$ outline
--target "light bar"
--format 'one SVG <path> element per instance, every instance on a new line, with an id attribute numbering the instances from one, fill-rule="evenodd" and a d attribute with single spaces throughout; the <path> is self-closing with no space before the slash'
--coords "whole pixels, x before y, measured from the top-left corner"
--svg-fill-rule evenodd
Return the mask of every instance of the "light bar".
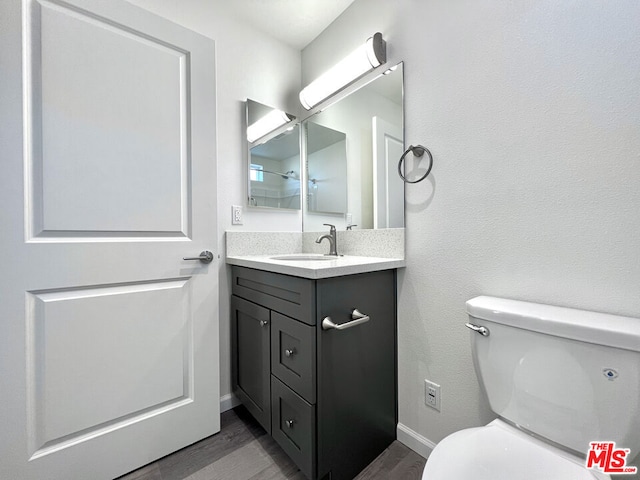
<path id="1" fill-rule="evenodd" d="M 365 43 L 311 83 L 300 92 L 299 96 L 301 103 L 305 109 L 309 110 L 339 90 L 361 77 L 365 74 L 386 62 L 386 42 L 382 39 L 382 34 L 378 32 L 368 39 Z"/>
<path id="2" fill-rule="evenodd" d="M 247 140 L 251 143 L 264 136 L 283 125 L 295 119 L 295 117 L 284 112 L 284 111 L 273 109 L 272 111 L 247 127 Z"/>

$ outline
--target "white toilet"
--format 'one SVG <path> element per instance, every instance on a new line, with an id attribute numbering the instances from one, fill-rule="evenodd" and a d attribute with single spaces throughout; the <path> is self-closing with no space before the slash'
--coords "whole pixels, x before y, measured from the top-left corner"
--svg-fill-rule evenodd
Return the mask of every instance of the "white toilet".
<path id="1" fill-rule="evenodd" d="M 604 314 L 484 296 L 467 301 L 472 350 L 476 373 L 493 411 L 501 417 L 482 427 L 466 429 L 449 435 L 438 444 L 429 457 L 423 475 L 423 480 L 590 480 L 611 478 L 599 470 L 586 468 L 586 457 L 591 441 L 616 441 L 616 448 L 630 448 L 627 466 L 640 451 L 640 319 Z"/>

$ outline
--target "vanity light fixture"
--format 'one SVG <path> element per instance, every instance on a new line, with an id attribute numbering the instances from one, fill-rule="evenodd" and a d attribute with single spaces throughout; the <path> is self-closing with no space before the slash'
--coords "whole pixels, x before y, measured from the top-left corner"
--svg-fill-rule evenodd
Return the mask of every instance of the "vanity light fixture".
<path id="1" fill-rule="evenodd" d="M 368 39 L 365 43 L 304 88 L 299 95 L 301 103 L 305 109 L 309 110 L 331 95 L 380 65 L 386 63 L 386 42 L 382 39 L 382 34 L 378 32 Z"/>
<path id="2" fill-rule="evenodd" d="M 283 111 L 274 108 L 272 111 L 247 127 L 247 138 L 248 142 L 253 143 L 253 142 L 278 128 L 295 119 L 295 116 L 287 114 Z"/>

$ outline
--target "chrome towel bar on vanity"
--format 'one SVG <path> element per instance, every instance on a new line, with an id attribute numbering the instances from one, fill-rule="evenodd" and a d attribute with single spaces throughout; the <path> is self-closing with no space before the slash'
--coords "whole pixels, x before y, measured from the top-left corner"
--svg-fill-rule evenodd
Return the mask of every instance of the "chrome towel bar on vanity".
<path id="1" fill-rule="evenodd" d="M 331 329 L 342 330 L 353 327 L 358 325 L 369 321 L 370 317 L 362 313 L 356 308 L 352 311 L 351 315 L 352 321 L 347 322 L 342 324 L 336 324 L 332 321 L 330 317 L 325 317 L 322 322 L 322 329 L 327 330 Z"/>

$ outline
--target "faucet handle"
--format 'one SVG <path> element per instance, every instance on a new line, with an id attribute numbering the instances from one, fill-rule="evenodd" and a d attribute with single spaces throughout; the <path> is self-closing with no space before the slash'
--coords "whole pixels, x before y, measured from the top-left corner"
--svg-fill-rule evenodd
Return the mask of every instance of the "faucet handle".
<path id="1" fill-rule="evenodd" d="M 330 224 L 326 224 L 326 223 L 322 225 L 328 226 L 330 227 L 330 231 L 333 232 L 337 229 L 336 228 L 335 225 Z"/>

